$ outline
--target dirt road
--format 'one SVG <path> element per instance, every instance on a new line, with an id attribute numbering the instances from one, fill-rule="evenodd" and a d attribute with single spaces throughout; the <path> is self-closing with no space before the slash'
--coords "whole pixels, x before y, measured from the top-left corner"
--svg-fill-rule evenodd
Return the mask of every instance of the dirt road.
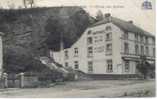
<path id="1" fill-rule="evenodd" d="M 53 87 L 49 88 L 41 88 L 17 89 L 12 89 L 0 90 L 0 97 L 24 97 L 29 98 L 27 97 L 36 98 L 53 98 L 51 97 L 66 98 L 68 97 L 73 98 L 80 98 L 85 97 L 83 98 L 89 97 L 87 98 L 96 97 L 119 97 L 124 96 L 126 95 L 130 97 L 133 95 L 143 93 L 148 92 L 148 96 L 155 96 L 155 81 L 153 80 L 146 81 L 138 80 L 104 80 L 100 81 L 89 81 L 67 82 L 61 85 L 57 85 Z"/>

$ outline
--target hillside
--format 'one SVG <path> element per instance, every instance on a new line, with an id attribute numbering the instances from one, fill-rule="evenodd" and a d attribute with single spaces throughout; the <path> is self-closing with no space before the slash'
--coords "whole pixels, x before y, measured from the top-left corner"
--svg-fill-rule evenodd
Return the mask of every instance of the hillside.
<path id="1" fill-rule="evenodd" d="M 16 70 L 17 72 L 20 71 L 27 71 L 27 67 L 31 67 L 32 66 L 34 62 L 30 63 L 30 60 L 32 60 L 36 57 L 42 56 L 46 56 L 50 48 L 51 49 L 55 51 L 59 50 L 61 34 L 63 35 L 64 48 L 70 47 L 73 43 L 77 41 L 77 40 L 88 26 L 90 25 L 93 20 L 91 21 L 92 18 L 81 8 L 77 7 L 55 7 L 51 8 L 34 8 L 30 9 L 12 10 L 0 10 L 0 31 L 6 34 L 3 38 L 4 52 L 4 66 L 7 70 L 12 71 Z M 17 69 L 17 70 L 13 67 L 16 67 L 20 69 Z"/>

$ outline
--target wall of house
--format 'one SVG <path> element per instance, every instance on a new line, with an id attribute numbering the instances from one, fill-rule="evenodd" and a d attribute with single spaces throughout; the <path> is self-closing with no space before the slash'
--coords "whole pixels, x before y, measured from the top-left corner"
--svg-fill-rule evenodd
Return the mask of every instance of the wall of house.
<path id="1" fill-rule="evenodd" d="M 145 40 L 146 35 L 142 35 L 144 36 L 143 42 L 141 42 L 140 35 L 138 35 L 138 41 L 136 41 L 135 37 L 135 33 L 128 32 L 128 39 L 124 39 L 123 37 L 125 32 L 122 32 L 121 43 L 121 54 L 122 52 L 121 56 L 124 57 L 131 57 L 129 60 L 128 58 L 130 66 L 129 71 L 125 71 L 125 67 L 124 60 L 122 61 L 123 67 L 123 74 L 134 74 L 136 73 L 136 69 L 137 61 L 141 60 L 140 59 L 141 54 L 142 56 L 141 50 L 141 46 L 145 47 L 143 48 L 144 52 L 144 55 L 146 55 L 146 57 L 150 57 L 150 58 L 154 59 L 153 56 L 153 48 L 155 48 L 154 42 L 152 37 L 148 36 L 147 35 L 148 39 L 148 44 L 146 44 L 146 38 Z M 128 43 L 129 45 L 129 52 L 128 54 L 124 54 L 124 43 Z M 139 47 L 139 54 L 136 54 L 135 49 L 135 45 L 138 45 Z M 150 48 L 149 49 L 149 55 L 147 55 L 146 51 L 146 47 Z"/>
<path id="2" fill-rule="evenodd" d="M 123 31 L 118 27 L 115 25 L 113 25 L 113 31 L 112 29 L 113 33 L 113 49 L 112 47 L 113 51 L 113 67 L 114 65 L 113 69 L 114 67 L 114 72 L 117 74 L 122 74 L 122 67 L 123 69 L 122 64 L 122 60 L 120 52 L 121 52 L 121 39 L 120 38 Z"/>

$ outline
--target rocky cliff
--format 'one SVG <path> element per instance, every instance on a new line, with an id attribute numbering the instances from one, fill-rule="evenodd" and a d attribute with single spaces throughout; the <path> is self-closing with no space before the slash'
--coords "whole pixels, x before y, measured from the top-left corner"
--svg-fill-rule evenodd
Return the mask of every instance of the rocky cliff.
<path id="1" fill-rule="evenodd" d="M 6 70 L 12 71 L 27 71 L 29 66 L 30 70 L 31 70 L 34 63 L 34 62 L 31 61 L 36 57 L 41 56 L 46 56 L 46 53 L 51 49 L 55 51 L 59 50 L 60 44 L 60 38 L 62 37 L 64 44 L 64 48 L 70 47 L 73 43 L 77 41 L 77 40 L 88 26 L 94 21 L 82 8 L 76 7 L 56 7 L 51 8 L 34 8 L 30 9 L 10 10 L 0 10 L 0 31 L 6 34 L 3 38 L 4 52 L 4 68 L 6 68 Z M 17 67 L 16 69 L 14 68 Z"/>

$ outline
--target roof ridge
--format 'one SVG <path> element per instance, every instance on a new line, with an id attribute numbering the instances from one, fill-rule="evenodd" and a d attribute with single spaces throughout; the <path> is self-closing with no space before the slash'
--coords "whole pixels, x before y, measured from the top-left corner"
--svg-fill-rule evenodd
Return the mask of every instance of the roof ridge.
<path id="1" fill-rule="evenodd" d="M 90 26 L 91 27 L 97 26 L 103 24 L 107 24 L 105 23 L 111 22 L 120 28 L 126 31 L 132 32 L 135 33 L 143 34 L 148 36 L 155 37 L 154 35 L 149 32 L 146 31 L 140 27 L 132 23 L 129 23 L 129 22 L 122 19 L 116 17 L 110 16 L 110 20 L 109 20 L 106 18 L 105 18 L 102 20 L 97 22 Z"/>

